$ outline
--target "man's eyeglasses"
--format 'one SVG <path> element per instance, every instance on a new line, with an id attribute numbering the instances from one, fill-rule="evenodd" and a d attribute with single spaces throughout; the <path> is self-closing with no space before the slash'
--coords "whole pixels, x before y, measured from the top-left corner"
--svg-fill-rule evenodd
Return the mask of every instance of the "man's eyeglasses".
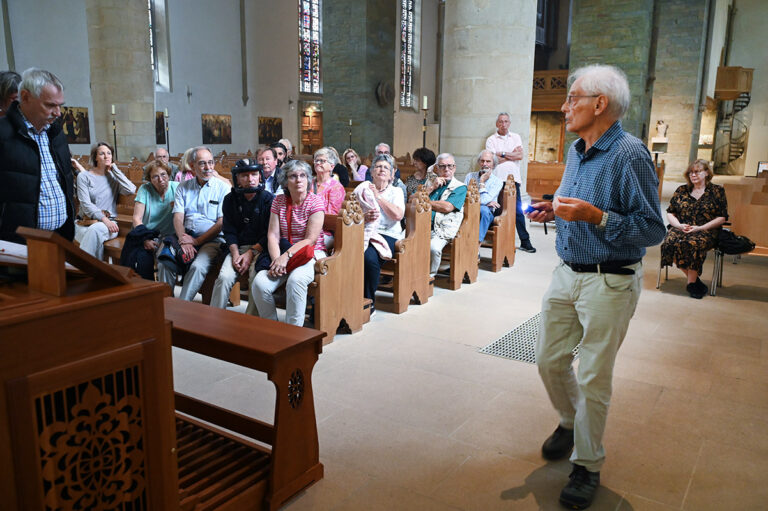
<path id="1" fill-rule="evenodd" d="M 570 106 L 574 103 L 574 98 L 583 98 L 587 97 L 594 98 L 601 96 L 599 95 L 568 95 L 566 99 L 567 104 Z"/>
<path id="2" fill-rule="evenodd" d="M 455 169 L 457 165 L 453 164 L 438 164 L 437 167 L 441 170 L 451 169 Z"/>

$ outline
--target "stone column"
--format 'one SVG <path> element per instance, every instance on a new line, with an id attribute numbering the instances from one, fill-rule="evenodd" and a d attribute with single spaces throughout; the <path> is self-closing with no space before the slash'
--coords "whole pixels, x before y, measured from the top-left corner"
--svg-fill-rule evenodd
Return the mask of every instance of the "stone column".
<path id="1" fill-rule="evenodd" d="M 150 59 L 148 10 L 146 0 L 85 0 L 90 60 L 90 73 L 95 135 L 91 142 L 104 141 L 113 144 L 111 105 L 115 104 L 117 131 L 117 153 L 120 161 L 127 161 L 134 157 L 144 160 L 155 145 L 154 96 L 154 82 Z"/>
<path id="2" fill-rule="evenodd" d="M 504 111 L 510 114 L 511 125 L 510 130 L 519 134 L 523 142 L 524 156 L 520 166 L 524 185 L 527 174 L 527 161 L 532 91 L 536 14 L 536 1 L 484 0 L 446 0 L 445 15 L 441 115 L 440 151 L 454 154 L 457 164 L 457 177 L 463 179 L 478 152 L 484 148 L 486 139 L 495 131 L 495 122 L 498 113 Z"/>
<path id="3" fill-rule="evenodd" d="M 629 110 L 622 121 L 623 129 L 637 137 L 646 140 L 648 133 L 652 87 L 648 87 L 649 61 L 652 44 L 652 33 L 654 13 L 654 0 L 617 0 L 607 3 L 603 0 L 572 0 L 571 43 L 569 66 L 571 71 L 588 64 L 607 64 L 619 67 L 627 74 L 632 97 Z M 572 142 L 574 138 L 570 136 L 567 141 Z"/>

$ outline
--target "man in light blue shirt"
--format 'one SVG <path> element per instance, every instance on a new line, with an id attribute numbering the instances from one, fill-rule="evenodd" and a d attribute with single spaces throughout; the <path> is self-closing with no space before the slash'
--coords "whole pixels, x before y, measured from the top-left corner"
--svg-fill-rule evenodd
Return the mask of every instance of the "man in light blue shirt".
<path id="1" fill-rule="evenodd" d="M 543 202 L 532 205 L 538 210 L 529 215 L 532 221 L 557 221 L 556 249 L 561 262 L 554 272 L 550 286 L 543 299 L 536 358 L 540 374 L 551 401 L 560 416 L 559 426 L 542 446 L 542 456 L 551 460 L 564 458 L 573 450 L 570 459 L 573 465 L 570 480 L 560 494 L 560 502 L 569 509 L 584 509 L 591 504 L 600 481 L 600 470 L 606 457 L 602 442 L 611 394 L 614 363 L 642 289 L 642 260 L 646 247 L 660 243 L 666 233 L 660 210 L 657 176 L 648 150 L 641 140 L 623 131 L 620 120 L 628 109 L 631 95 L 624 72 L 612 66 L 592 65 L 573 71 L 569 93 L 562 107 L 566 128 L 580 137 L 570 148 L 562 180 L 553 203 Z M 579 344 L 578 376 L 572 371 L 573 350 Z"/>
<path id="2" fill-rule="evenodd" d="M 223 200 L 230 189 L 222 179 L 214 178 L 214 161 L 211 151 L 204 147 L 196 147 L 191 154 L 191 164 L 197 176 L 180 184 L 176 192 L 173 213 L 173 226 L 185 260 L 192 262 L 184 277 L 180 298 L 191 301 L 200 289 L 212 262 L 220 252 L 223 239 L 221 232 L 223 221 Z M 176 268 L 161 259 L 158 264 L 158 275 L 160 280 L 169 284 L 174 289 L 177 273 Z"/>
<path id="3" fill-rule="evenodd" d="M 480 196 L 480 207 L 479 240 L 482 243 L 494 217 L 501 213 L 501 207 L 498 201 L 499 194 L 503 187 L 503 183 L 500 178 L 493 174 L 493 170 L 498 163 L 498 159 L 492 151 L 488 150 L 482 150 L 478 156 L 477 163 L 480 170 L 466 175 L 464 182 L 467 186 L 472 179 L 477 182 Z"/>

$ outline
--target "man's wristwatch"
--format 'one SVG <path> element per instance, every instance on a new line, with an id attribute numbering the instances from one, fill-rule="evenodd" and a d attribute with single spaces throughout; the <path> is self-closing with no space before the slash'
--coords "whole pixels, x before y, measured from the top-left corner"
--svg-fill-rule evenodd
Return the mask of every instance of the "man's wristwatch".
<path id="1" fill-rule="evenodd" d="M 289 260 L 293 257 L 293 255 L 290 250 L 289 248 L 286 252 L 287 255 Z"/>
<path id="2" fill-rule="evenodd" d="M 597 227 L 599 229 L 605 229 L 606 226 L 608 221 L 609 215 L 610 214 L 606 211 L 605 210 L 602 214 L 602 218 L 600 222 Z"/>
<path id="3" fill-rule="evenodd" d="M 251 246 L 250 250 L 253 256 L 258 256 L 260 252 L 256 248 L 252 247 Z"/>
<path id="4" fill-rule="evenodd" d="M 507 153 L 503 152 L 501 154 L 502 159 L 503 158 L 505 158 L 505 154 Z"/>

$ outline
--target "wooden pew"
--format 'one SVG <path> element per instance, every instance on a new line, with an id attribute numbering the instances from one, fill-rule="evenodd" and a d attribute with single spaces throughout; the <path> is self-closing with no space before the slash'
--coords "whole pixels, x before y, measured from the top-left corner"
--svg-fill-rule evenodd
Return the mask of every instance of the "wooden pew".
<path id="1" fill-rule="evenodd" d="M 370 310 L 366 309 L 363 288 L 364 252 L 363 248 L 364 238 L 364 229 L 362 208 L 353 195 L 348 193 L 339 214 L 329 219 L 335 222 L 333 254 L 316 262 L 315 267 L 315 278 L 309 289 L 310 295 L 314 297 L 314 327 L 326 333 L 326 342 L 331 342 L 340 327 L 353 333 L 362 329 L 363 324 L 370 320 Z"/>
<path id="2" fill-rule="evenodd" d="M 430 266 L 431 206 L 428 195 L 422 186 L 419 186 L 418 191 L 411 195 L 405 209 L 406 233 L 404 239 L 397 241 L 392 259 L 384 263 L 382 267 L 382 275 L 392 277 L 392 288 L 382 288 L 393 292 L 393 302 L 392 311 L 398 314 L 405 312 L 412 300 L 418 304 L 425 304 L 432 295 L 433 290 L 429 274 Z M 379 305 L 386 307 L 385 303 Z"/>
<path id="3" fill-rule="evenodd" d="M 136 278 L 125 269 L 103 264 L 54 233 L 21 228 L 29 249 L 29 281 L 8 285 L 0 298 L 0 338 L 5 356 L 0 361 L 0 475 L 0 488 L 4 509 L 112 509 L 203 510 L 276 509 L 301 490 L 322 478 L 312 386 L 312 370 L 322 350 L 323 333 L 166 297 L 167 286 Z M 265 373 L 277 390 L 272 425 L 173 391 L 172 345 Z M 65 274 L 64 261 L 75 265 L 81 271 Z M 87 463 L 95 451 L 102 452 L 95 463 Z M 39 332 L 57 332 L 53 337 Z M 27 339 L 24 343 L 5 341 Z"/>
<path id="4" fill-rule="evenodd" d="M 502 209 L 502 213 L 494 219 L 492 224 L 487 233 L 483 246 L 492 248 L 491 265 L 491 270 L 498 273 L 504 265 L 510 267 L 514 264 L 516 245 L 516 189 L 514 179 L 510 174 L 507 179 L 498 201 Z"/>
<path id="5" fill-rule="evenodd" d="M 364 234 L 362 209 L 357 201 L 350 193 L 346 198 L 338 215 L 327 216 L 325 225 L 334 230 L 334 245 L 333 254 L 315 262 L 315 278 L 308 288 L 309 296 L 314 297 L 314 327 L 326 333 L 325 343 L 331 343 L 339 327 L 350 333 L 358 332 L 370 319 L 363 294 L 363 246 Z M 214 284 L 223 261 L 223 257 L 216 264 L 212 264 L 200 291 L 203 303 L 209 304 Z M 248 280 L 246 275 L 238 279 L 239 286 L 230 293 L 230 299 L 235 305 L 234 294 L 239 296 L 241 289 L 248 289 Z"/>
<path id="6" fill-rule="evenodd" d="M 467 193 L 463 210 L 463 217 L 457 236 L 447 244 L 442 255 L 450 261 L 450 267 L 447 287 L 452 290 L 458 290 L 466 277 L 468 283 L 473 283 L 477 280 L 478 270 L 479 208 L 479 193 L 476 181 L 472 179 L 467 187 Z"/>
<path id="7" fill-rule="evenodd" d="M 761 191 L 765 185 L 766 179 L 755 179 L 747 184 L 731 184 L 727 182 L 724 186 L 728 202 L 729 218 L 731 225 L 730 230 L 739 235 L 747 236 L 757 247 L 749 254 L 756 255 L 768 255 L 768 193 Z"/>
<path id="8" fill-rule="evenodd" d="M 165 298 L 165 319 L 172 322 L 171 336 L 174 346 L 265 373 L 275 386 L 276 398 L 273 424 L 266 423 L 177 392 L 175 398 L 177 413 L 177 428 L 180 473 L 179 481 L 180 509 L 186 509 L 202 503 L 206 494 L 216 490 L 238 501 L 232 509 L 278 509 L 286 500 L 323 477 L 323 466 L 319 461 L 319 451 L 312 385 L 312 370 L 322 350 L 322 332 L 172 298 Z M 206 437 L 223 437 L 224 442 L 208 447 L 203 443 Z M 266 448 L 237 435 L 242 435 L 271 446 Z M 184 470 L 184 464 L 189 464 L 191 470 Z"/>
<path id="9" fill-rule="evenodd" d="M 563 163 L 545 163 L 532 161 L 528 163 L 528 169 L 526 189 L 531 198 L 531 203 L 540 202 L 544 200 L 542 196 L 547 195 L 554 194 L 560 184 L 565 166 Z"/>

